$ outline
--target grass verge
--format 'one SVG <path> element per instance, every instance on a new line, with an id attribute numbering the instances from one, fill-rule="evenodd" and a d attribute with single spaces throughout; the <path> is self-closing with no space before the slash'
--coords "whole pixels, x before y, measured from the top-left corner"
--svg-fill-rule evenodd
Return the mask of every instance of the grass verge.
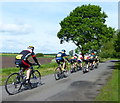
<path id="1" fill-rule="evenodd" d="M 96 98 L 95 101 L 117 101 L 118 102 L 119 101 L 120 103 L 120 88 L 119 90 L 120 84 L 120 80 L 119 82 L 120 79 L 118 79 L 120 74 L 120 62 L 119 62 L 115 64 L 117 65 L 116 66 L 114 71 L 113 72 L 112 76 L 111 77 L 106 84 L 101 90 L 99 94 Z"/>

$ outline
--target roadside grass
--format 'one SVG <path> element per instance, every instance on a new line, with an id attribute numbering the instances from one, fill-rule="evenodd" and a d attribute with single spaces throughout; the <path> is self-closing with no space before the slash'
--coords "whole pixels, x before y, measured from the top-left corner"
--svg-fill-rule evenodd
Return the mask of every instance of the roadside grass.
<path id="1" fill-rule="evenodd" d="M 39 70 L 42 76 L 48 75 L 49 74 L 53 74 L 56 67 L 57 67 L 57 63 L 53 62 L 47 64 L 43 64 L 40 68 L 37 69 L 37 66 L 36 66 L 33 68 Z M 5 83 L 5 81 L 9 75 L 15 72 L 18 72 L 19 70 L 19 68 L 14 67 L 12 68 L 8 68 L 0 69 L 0 85 L 4 85 Z"/>
<path id="2" fill-rule="evenodd" d="M 120 79 L 118 79 L 120 75 L 120 62 L 119 62 L 115 64 L 115 71 L 114 69 L 111 77 L 110 79 L 109 77 L 109 79 L 105 86 L 103 86 L 103 87 L 100 91 L 100 92 L 96 98 L 95 101 L 117 101 L 118 102 L 119 101 L 120 103 L 120 88 L 119 90 L 120 84 Z"/>

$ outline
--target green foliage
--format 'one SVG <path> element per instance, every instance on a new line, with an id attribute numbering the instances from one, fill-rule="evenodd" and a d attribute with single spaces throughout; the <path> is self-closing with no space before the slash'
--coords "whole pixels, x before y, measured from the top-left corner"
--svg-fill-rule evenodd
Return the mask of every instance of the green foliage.
<path id="1" fill-rule="evenodd" d="M 90 5 L 91 4 L 87 5 L 83 5 L 80 7 L 76 7 L 71 13 L 70 11 L 70 15 L 63 19 L 60 23 L 61 28 L 57 35 L 57 36 L 61 41 L 62 44 L 64 41 L 69 42 L 69 41 L 73 41 L 74 44 L 79 48 L 80 48 L 82 52 L 88 52 L 90 50 L 99 50 L 103 43 L 104 42 L 108 41 L 113 35 L 114 31 L 114 29 L 110 27 L 106 27 L 108 26 L 104 24 L 106 20 L 104 19 L 108 16 L 104 13 L 106 12 L 101 12 L 101 7 L 94 5 Z"/>
<path id="2" fill-rule="evenodd" d="M 104 43 L 102 49 L 101 47 L 101 52 L 99 54 L 100 57 L 105 58 L 111 58 L 116 57 L 116 51 L 114 49 L 114 38 L 112 39 L 106 43 Z"/>
<path id="3" fill-rule="evenodd" d="M 120 30 L 117 34 L 117 37 L 114 43 L 115 50 L 117 53 L 117 57 L 120 58 Z"/>
<path id="4" fill-rule="evenodd" d="M 36 56 L 39 57 L 44 57 L 44 54 L 42 53 L 37 53 Z"/>
<path id="5" fill-rule="evenodd" d="M 105 58 L 120 58 L 120 49 L 119 45 L 120 45 L 119 41 L 119 37 L 118 34 L 115 33 L 113 36 L 114 37 L 107 42 L 102 44 L 104 45 L 101 47 L 101 52 L 99 54 L 100 57 Z"/>

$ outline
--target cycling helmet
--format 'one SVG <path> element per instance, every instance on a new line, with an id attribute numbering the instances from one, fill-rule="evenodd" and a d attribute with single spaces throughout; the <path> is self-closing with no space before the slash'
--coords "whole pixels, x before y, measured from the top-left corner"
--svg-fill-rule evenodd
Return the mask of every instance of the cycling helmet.
<path id="1" fill-rule="evenodd" d="M 67 51 L 63 49 L 63 50 L 60 51 L 65 52 Z"/>
<path id="2" fill-rule="evenodd" d="M 73 55 L 78 57 L 78 55 L 77 54 Z"/>
<path id="3" fill-rule="evenodd" d="M 34 46 L 29 46 L 28 49 L 31 49 L 33 51 L 34 50 Z"/>

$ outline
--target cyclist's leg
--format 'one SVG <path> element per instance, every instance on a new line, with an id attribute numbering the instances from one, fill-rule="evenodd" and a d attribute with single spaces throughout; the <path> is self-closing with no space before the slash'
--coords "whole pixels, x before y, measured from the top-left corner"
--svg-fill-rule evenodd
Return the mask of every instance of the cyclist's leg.
<path id="1" fill-rule="evenodd" d="M 58 63 L 58 67 L 60 67 L 60 71 L 62 71 L 61 68 L 61 60 L 57 59 L 56 60 L 57 65 Z"/>
<path id="2" fill-rule="evenodd" d="M 83 63 L 82 65 L 82 60 L 78 60 L 79 67 L 81 67 L 82 69 Z"/>
<path id="3" fill-rule="evenodd" d="M 96 62 L 95 63 L 95 58 L 93 61 L 93 66 L 94 66 Z"/>
<path id="4" fill-rule="evenodd" d="M 90 58 L 89 63 L 90 68 L 92 65 L 92 60 Z"/>
<path id="5" fill-rule="evenodd" d="M 73 59 L 70 60 L 71 66 L 71 68 L 74 68 L 74 63 Z"/>
<path id="6" fill-rule="evenodd" d="M 28 62 L 22 61 L 22 68 L 23 66 L 24 70 L 28 70 L 26 72 L 26 78 L 25 82 L 31 83 L 30 82 L 30 73 L 31 71 L 30 66 L 31 68 L 30 64 L 26 63 Z"/>
<path id="7" fill-rule="evenodd" d="M 62 67 L 62 71 L 65 71 L 66 63 L 67 62 L 63 59 L 60 61 L 63 63 Z"/>
<path id="8" fill-rule="evenodd" d="M 86 60 L 86 65 L 87 65 L 86 67 L 88 70 L 89 66 L 89 62 L 90 61 Z"/>

